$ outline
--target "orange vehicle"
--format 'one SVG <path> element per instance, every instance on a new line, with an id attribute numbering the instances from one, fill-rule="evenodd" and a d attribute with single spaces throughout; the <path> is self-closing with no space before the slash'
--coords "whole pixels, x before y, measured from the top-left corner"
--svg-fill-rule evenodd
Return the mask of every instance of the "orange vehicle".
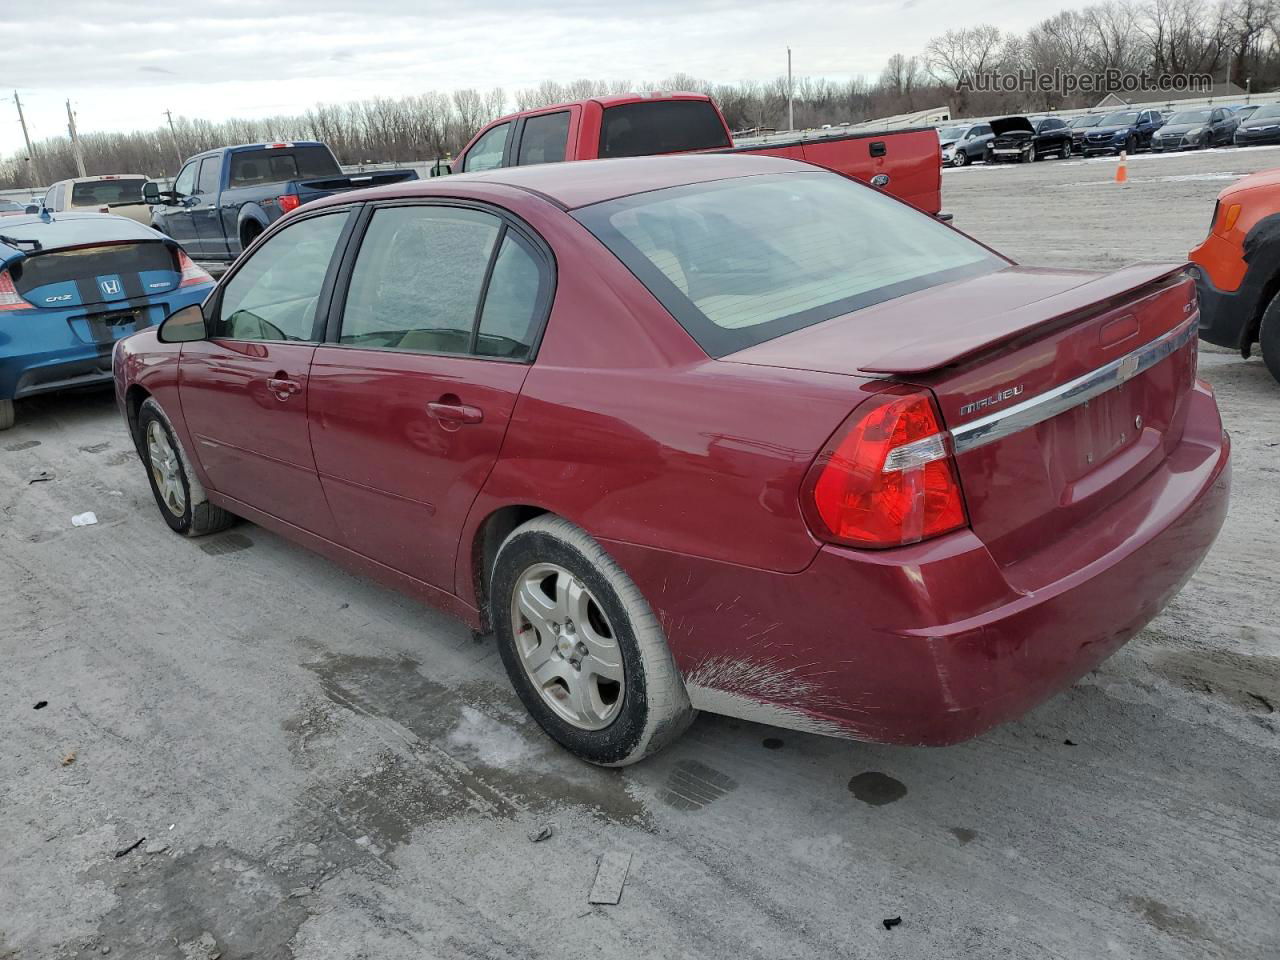
<path id="1" fill-rule="evenodd" d="M 1257 342 L 1270 373 L 1280 382 L 1280 168 L 1247 176 L 1224 189 L 1218 196 L 1207 238 L 1188 255 L 1195 265 L 1200 302 L 1199 338 L 1211 343 L 1239 349 L 1243 357 L 1250 357 L 1253 344 Z"/>

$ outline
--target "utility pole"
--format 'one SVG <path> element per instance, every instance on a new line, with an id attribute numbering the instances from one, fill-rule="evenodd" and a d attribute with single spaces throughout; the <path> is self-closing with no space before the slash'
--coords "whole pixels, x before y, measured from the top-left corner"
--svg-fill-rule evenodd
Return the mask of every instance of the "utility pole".
<path id="1" fill-rule="evenodd" d="M 15 89 L 13 98 L 17 109 L 20 124 L 23 132 L 26 148 L 32 187 L 42 186 L 39 174 L 37 161 L 32 147 L 21 104 L 17 91 Z"/>
<path id="2" fill-rule="evenodd" d="M 79 174 L 82 178 L 87 176 L 83 155 L 75 124 L 74 114 L 71 107 L 69 98 L 66 103 L 68 122 L 68 129 Z"/>
<path id="3" fill-rule="evenodd" d="M 175 155 L 180 168 L 183 159 L 170 109 L 166 109 L 165 113 L 171 133 L 175 150 Z"/>
<path id="4" fill-rule="evenodd" d="M 794 130 L 793 90 L 792 67 L 792 56 L 791 49 L 788 45 L 787 49 L 788 79 L 788 130 Z"/>

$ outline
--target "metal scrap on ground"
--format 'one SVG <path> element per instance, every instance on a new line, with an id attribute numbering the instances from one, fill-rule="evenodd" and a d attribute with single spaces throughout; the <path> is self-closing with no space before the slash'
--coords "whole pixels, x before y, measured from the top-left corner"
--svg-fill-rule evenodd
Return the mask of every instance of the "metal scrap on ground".
<path id="1" fill-rule="evenodd" d="M 632 859 L 632 853 L 620 851 L 608 851 L 599 858 L 596 877 L 588 898 L 588 903 L 615 905 L 619 903 Z"/>

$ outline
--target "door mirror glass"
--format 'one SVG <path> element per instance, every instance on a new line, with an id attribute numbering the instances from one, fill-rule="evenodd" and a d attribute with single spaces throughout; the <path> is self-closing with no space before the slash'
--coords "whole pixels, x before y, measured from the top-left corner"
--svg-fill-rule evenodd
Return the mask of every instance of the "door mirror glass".
<path id="1" fill-rule="evenodd" d="M 175 312 L 163 321 L 157 331 L 157 336 L 161 343 L 184 343 L 204 340 L 207 334 L 203 312 L 199 305 L 190 305 Z"/>

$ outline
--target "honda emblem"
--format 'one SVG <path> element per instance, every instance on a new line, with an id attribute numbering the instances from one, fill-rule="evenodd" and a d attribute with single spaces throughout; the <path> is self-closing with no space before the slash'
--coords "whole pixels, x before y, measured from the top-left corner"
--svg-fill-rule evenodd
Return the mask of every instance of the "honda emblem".
<path id="1" fill-rule="evenodd" d="M 100 281 L 100 288 L 103 294 L 107 296 L 114 296 L 119 294 L 121 290 L 121 285 L 119 279 L 108 279 Z"/>

